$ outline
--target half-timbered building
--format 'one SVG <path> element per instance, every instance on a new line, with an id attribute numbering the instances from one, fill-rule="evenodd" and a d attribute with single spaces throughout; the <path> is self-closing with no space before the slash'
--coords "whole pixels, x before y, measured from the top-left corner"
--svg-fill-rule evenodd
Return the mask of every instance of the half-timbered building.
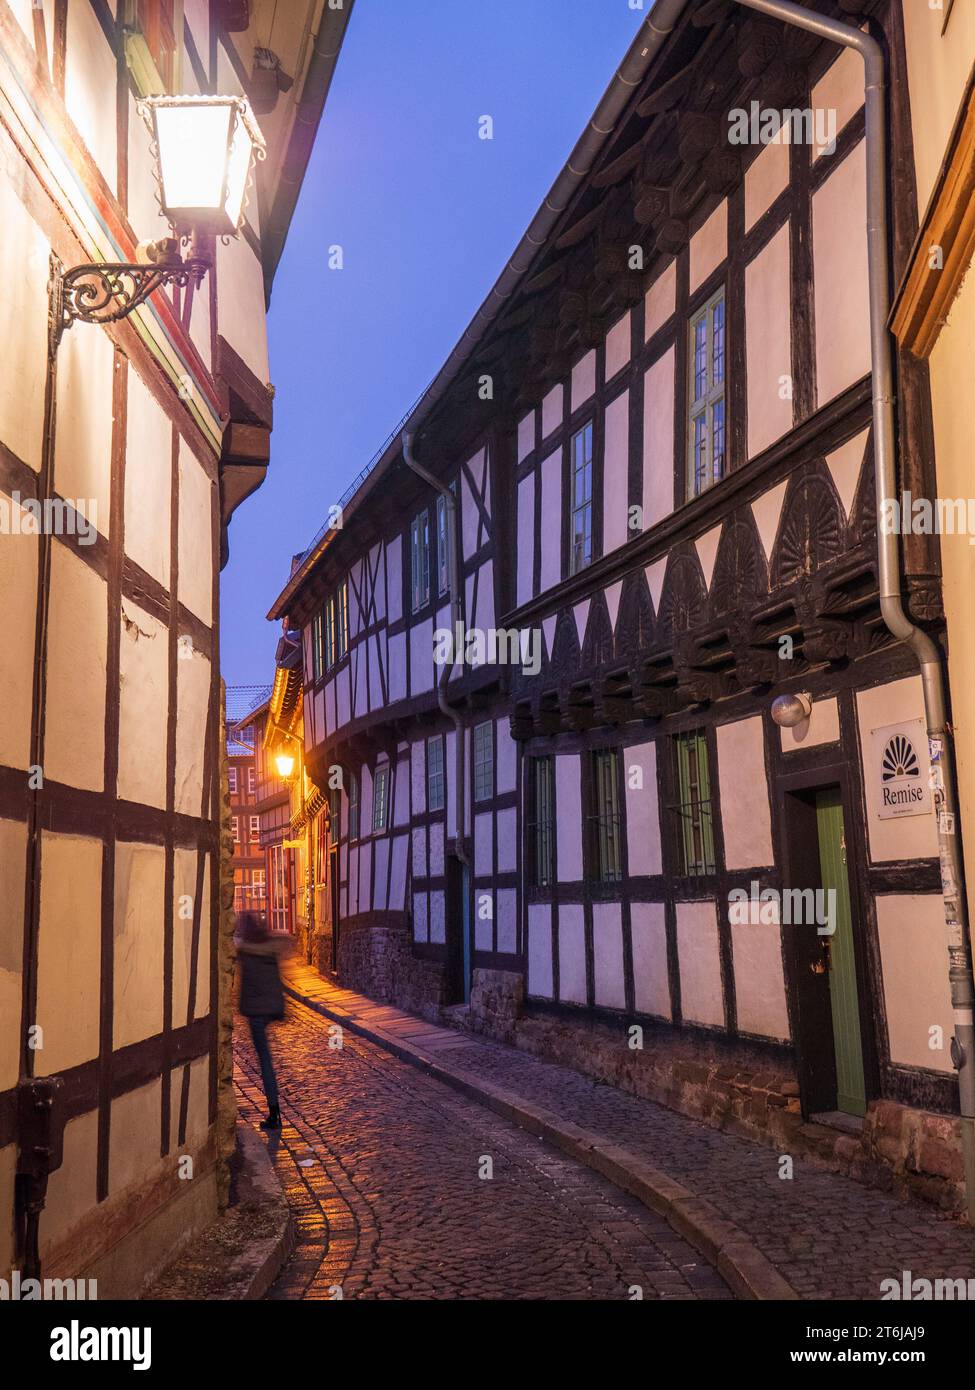
<path id="1" fill-rule="evenodd" d="M 303 630 L 306 765 L 321 788 L 339 767 L 345 785 L 329 848 L 336 881 L 319 931 L 344 981 L 430 1014 L 471 1000 L 479 1027 L 510 1018 L 524 998 L 524 1047 L 557 1035 L 560 1054 L 747 1133 L 795 1140 L 806 1118 L 824 1121 L 809 1142 L 828 1162 L 862 1172 L 893 1168 L 899 1181 L 955 1202 L 959 1167 L 943 898 L 918 662 L 888 631 L 879 608 L 867 244 L 864 66 L 858 54 L 725 0 L 689 4 L 666 38 L 644 28 L 620 69 L 629 85 L 608 119 L 601 108 L 501 279 L 425 396 L 308 550 L 270 613 Z M 821 1 L 821 12 L 862 26 L 881 43 L 889 77 L 886 130 L 898 191 L 891 210 L 889 257 L 901 277 L 919 225 L 902 6 L 881 0 Z M 933 493 L 931 407 L 926 364 L 902 350 L 896 357 L 898 481 L 917 495 Z M 911 619 L 944 641 L 937 538 L 920 534 L 902 538 L 903 599 Z M 465 659 L 442 658 L 460 598 Z M 456 506 L 459 592 L 452 592 L 449 519 Z M 784 694 L 800 717 L 774 722 L 771 702 Z"/>
<path id="2" fill-rule="evenodd" d="M 230 1046 L 230 885 L 220 867 L 230 861 L 218 658 L 219 570 L 233 510 L 265 477 L 273 412 L 265 321 L 266 304 L 351 6 L 310 0 L 279 6 L 264 0 L 0 0 L 0 258 L 2 265 L 0 408 L 0 692 L 0 1268 L 96 1280 L 101 1297 L 130 1294 L 218 1211 L 233 1134 Z M 142 97 L 248 94 L 267 145 L 238 237 L 204 235 L 197 248 L 211 263 L 201 281 L 158 290 L 128 316 L 110 281 L 115 321 L 69 323 L 54 290 L 71 267 L 136 264 L 138 247 L 172 234 L 160 210 L 151 137 L 136 105 Z"/>

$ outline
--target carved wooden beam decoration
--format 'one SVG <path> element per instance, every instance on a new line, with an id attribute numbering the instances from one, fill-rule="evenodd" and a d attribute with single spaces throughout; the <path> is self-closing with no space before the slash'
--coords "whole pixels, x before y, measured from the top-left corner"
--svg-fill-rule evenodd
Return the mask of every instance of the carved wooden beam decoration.
<path id="1" fill-rule="evenodd" d="M 737 39 L 737 57 L 738 69 L 743 76 L 751 78 L 762 78 L 781 55 L 784 41 L 781 27 L 764 21 L 745 23 L 739 31 Z"/>
<path id="2" fill-rule="evenodd" d="M 677 106 L 683 101 L 694 78 L 696 64 L 687 66 L 654 90 L 636 109 L 638 115 L 643 118 L 665 113 Z"/>
<path id="3" fill-rule="evenodd" d="M 634 208 L 634 217 L 638 224 L 646 224 L 655 223 L 669 214 L 671 198 L 669 188 L 653 185 L 634 189 L 637 196 Z"/>
<path id="4" fill-rule="evenodd" d="M 726 142 L 727 128 L 723 130 L 718 117 L 711 113 L 693 112 L 683 112 L 679 120 L 678 147 L 681 159 L 688 163 L 698 163 Z"/>

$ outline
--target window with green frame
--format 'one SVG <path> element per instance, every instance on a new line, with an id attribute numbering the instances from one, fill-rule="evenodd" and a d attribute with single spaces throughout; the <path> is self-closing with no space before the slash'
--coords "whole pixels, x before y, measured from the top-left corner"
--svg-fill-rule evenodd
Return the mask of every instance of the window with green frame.
<path id="1" fill-rule="evenodd" d="M 688 499 L 695 497 L 722 479 L 726 472 L 725 337 L 725 299 L 723 287 L 691 317 L 689 326 L 688 431 L 688 451 L 686 495 Z"/>
<path id="2" fill-rule="evenodd" d="M 334 594 L 326 600 L 324 607 L 324 668 L 327 672 L 335 663 L 336 611 Z"/>
<path id="3" fill-rule="evenodd" d="M 312 641 L 311 645 L 312 663 L 312 681 L 317 681 L 323 673 L 324 668 L 323 657 L 323 613 L 320 609 L 315 615 L 312 622 Z"/>
<path id="4" fill-rule="evenodd" d="M 531 808 L 532 816 L 528 828 L 531 851 L 531 870 L 534 887 L 548 887 L 554 882 L 554 760 L 550 754 L 531 759 Z"/>
<path id="5" fill-rule="evenodd" d="M 473 732 L 473 798 L 475 802 L 490 799 L 494 793 L 494 727 L 492 721 L 487 721 L 475 726 Z"/>
<path id="6" fill-rule="evenodd" d="M 347 581 L 343 581 L 335 593 L 335 662 L 339 662 L 346 656 L 348 645 L 348 588 Z"/>
<path id="7" fill-rule="evenodd" d="M 596 750 L 592 756 L 596 872 L 600 882 L 618 882 L 622 874 L 620 843 L 621 837 L 621 824 L 619 794 L 619 768 L 617 750 Z"/>
<path id="8" fill-rule="evenodd" d="M 687 876 L 700 876 L 714 873 L 715 866 L 709 762 L 705 729 L 697 729 L 675 736 L 673 741 L 674 763 L 674 783 L 677 800 L 673 809 L 676 813 L 679 872 Z"/>

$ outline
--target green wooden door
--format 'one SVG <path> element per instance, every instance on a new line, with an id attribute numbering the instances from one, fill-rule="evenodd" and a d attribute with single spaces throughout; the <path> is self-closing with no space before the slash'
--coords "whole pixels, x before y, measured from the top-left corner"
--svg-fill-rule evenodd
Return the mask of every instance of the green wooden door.
<path id="1" fill-rule="evenodd" d="M 867 1112 L 859 1014 L 859 1001 L 845 845 L 843 811 L 839 788 L 831 788 L 816 795 L 817 824 L 822 884 L 824 889 L 835 893 L 834 932 L 829 941 L 829 984 L 837 1079 L 837 1109 L 850 1115 L 863 1116 Z"/>

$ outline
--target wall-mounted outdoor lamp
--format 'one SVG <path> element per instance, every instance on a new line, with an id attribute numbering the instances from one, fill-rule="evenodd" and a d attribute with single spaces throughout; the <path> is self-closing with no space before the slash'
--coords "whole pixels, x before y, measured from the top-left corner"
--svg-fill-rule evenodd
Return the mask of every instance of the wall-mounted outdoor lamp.
<path id="1" fill-rule="evenodd" d="M 293 755 L 283 750 L 275 756 L 275 764 L 279 777 L 283 780 L 289 780 L 293 774 L 295 765 L 295 759 Z"/>
<path id="2" fill-rule="evenodd" d="M 774 698 L 771 707 L 771 715 L 773 720 L 779 727 L 788 728 L 796 727 L 810 717 L 813 703 L 810 695 L 806 693 L 784 694 Z"/>
<path id="3" fill-rule="evenodd" d="M 192 279 L 199 288 L 211 262 L 199 252 L 199 234 L 237 236 L 243 223 L 246 194 L 255 161 L 266 157 L 265 143 L 245 97 L 159 96 L 143 99 L 138 107 L 152 134 L 161 208 L 175 236 L 139 246 L 136 263 L 83 264 L 64 272 L 58 263 L 52 267 L 50 329 L 50 351 L 53 358 L 65 330 L 78 320 L 103 324 L 125 318 L 165 284 L 187 285 Z M 188 242 L 189 254 L 184 260 L 180 245 Z"/>

